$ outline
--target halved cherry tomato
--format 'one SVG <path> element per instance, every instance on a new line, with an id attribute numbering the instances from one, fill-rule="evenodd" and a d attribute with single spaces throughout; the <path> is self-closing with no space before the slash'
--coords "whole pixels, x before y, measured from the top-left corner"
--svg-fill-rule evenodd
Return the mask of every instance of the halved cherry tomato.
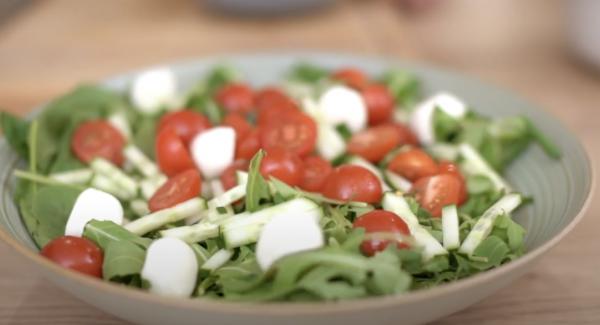
<path id="1" fill-rule="evenodd" d="M 331 173 L 333 169 L 330 163 L 326 160 L 318 156 L 311 156 L 303 159 L 304 165 L 303 179 L 300 187 L 307 191 L 316 192 L 320 191 L 325 184 L 327 176 Z"/>
<path id="2" fill-rule="evenodd" d="M 461 189 L 459 192 L 459 198 L 458 205 L 464 204 L 468 198 L 467 188 L 465 179 L 459 168 L 455 163 L 447 161 L 441 161 L 438 166 L 440 174 L 449 173 L 447 174 L 452 174 L 458 177 L 461 182 Z"/>
<path id="3" fill-rule="evenodd" d="M 250 160 L 258 151 L 261 148 L 259 131 L 257 129 L 253 129 L 245 137 L 240 139 L 236 146 L 236 151 L 235 155 L 236 159 L 245 159 Z"/>
<path id="4" fill-rule="evenodd" d="M 258 109 L 269 108 L 276 106 L 283 102 L 293 102 L 289 97 L 289 96 L 279 89 L 274 87 L 267 87 L 257 92 L 255 96 L 255 104 Z"/>
<path id="5" fill-rule="evenodd" d="M 249 167 L 249 161 L 244 159 L 240 159 L 233 162 L 228 168 L 224 170 L 220 177 L 220 180 L 224 190 L 228 190 L 234 187 L 238 184 L 236 171 L 247 171 Z"/>
<path id="6" fill-rule="evenodd" d="M 368 120 L 370 125 L 376 125 L 390 120 L 395 105 L 393 96 L 385 86 L 377 84 L 372 84 L 363 88 L 361 92 L 363 98 L 366 104 L 368 113 Z"/>
<path id="7" fill-rule="evenodd" d="M 85 238 L 70 236 L 63 236 L 55 239 L 45 245 L 41 251 L 41 255 L 66 268 L 85 274 L 100 278 L 102 278 L 103 254 L 96 244 Z"/>
<path id="8" fill-rule="evenodd" d="M 290 98 L 282 96 L 276 95 L 270 95 L 263 99 L 258 107 L 257 125 L 262 126 L 268 124 L 272 122 L 276 122 L 282 118 L 291 114 L 300 112 L 298 107 Z"/>
<path id="9" fill-rule="evenodd" d="M 383 124 L 394 128 L 398 134 L 399 144 L 402 145 L 408 144 L 409 145 L 418 146 L 419 142 L 417 137 L 412 131 L 409 127 L 403 124 L 395 122 L 390 122 L 390 123 Z"/>
<path id="10" fill-rule="evenodd" d="M 311 153 L 315 148 L 317 137 L 317 127 L 315 122 L 312 118 L 305 114 L 300 112 L 294 112 L 286 115 L 279 120 L 261 126 L 260 133 L 261 147 L 268 151 L 269 150 L 277 148 L 288 150 L 300 156 L 304 156 Z"/>
<path id="11" fill-rule="evenodd" d="M 366 234 L 373 233 L 388 233 L 392 234 L 397 233 L 404 235 L 410 235 L 410 231 L 407 224 L 397 215 L 391 212 L 383 210 L 374 210 L 358 217 L 353 224 L 353 228 L 364 228 Z M 383 251 L 393 240 L 382 238 L 380 239 L 375 237 L 362 242 L 361 247 L 361 251 L 368 256 L 373 256 L 376 252 Z M 409 247 L 406 243 L 398 242 L 397 243 L 398 248 L 407 248 Z"/>
<path id="12" fill-rule="evenodd" d="M 332 76 L 333 79 L 338 80 L 343 82 L 349 86 L 356 89 L 361 89 L 367 85 L 368 81 L 368 77 L 361 71 L 355 68 L 344 68 L 335 72 Z"/>
<path id="13" fill-rule="evenodd" d="M 297 186 L 301 184 L 303 177 L 303 164 L 299 157 L 293 153 L 282 149 L 271 149 L 273 150 L 268 150 L 261 163 L 260 170 L 261 174 L 267 179 L 272 176 L 292 186 Z"/>
<path id="14" fill-rule="evenodd" d="M 184 142 L 178 135 L 174 128 L 166 128 L 159 133 L 158 134 L 155 145 L 157 161 L 160 168 L 167 176 L 174 176 L 181 172 L 196 167 Z"/>
<path id="15" fill-rule="evenodd" d="M 423 177 L 429 176 L 437 174 L 438 170 L 437 163 L 426 153 L 422 150 L 417 148 L 411 148 L 397 154 L 388 165 L 388 169 L 402 176 L 411 181 L 415 181 Z"/>
<path id="16" fill-rule="evenodd" d="M 343 165 L 334 169 L 326 179 L 322 192 L 325 196 L 334 199 L 344 201 L 356 201 L 370 203 L 375 203 L 380 201 L 382 196 L 382 190 L 380 181 L 377 176 L 365 168 L 354 165 Z"/>
<path id="17" fill-rule="evenodd" d="M 413 184 L 411 191 L 420 205 L 434 217 L 440 217 L 442 208 L 447 205 L 458 204 L 460 199 L 462 183 L 458 176 L 446 173 L 422 178 Z"/>
<path id="18" fill-rule="evenodd" d="M 384 158 L 384 156 L 400 144 L 397 136 L 397 132 L 394 127 L 387 125 L 382 125 L 369 128 L 354 134 L 351 138 L 348 144 L 348 151 L 353 154 L 359 155 L 367 160 L 375 163 Z"/>
<path id="19" fill-rule="evenodd" d="M 253 110 L 254 106 L 254 93 L 250 87 L 241 83 L 232 83 L 224 86 L 217 91 L 216 98 L 217 102 L 228 112 L 233 112 L 245 114 Z"/>
<path id="20" fill-rule="evenodd" d="M 173 176 L 155 192 L 148 202 L 149 209 L 153 212 L 171 207 L 198 196 L 201 191 L 201 186 L 202 180 L 198 171 L 194 169 L 190 169 Z"/>
<path id="21" fill-rule="evenodd" d="M 249 134 L 252 130 L 252 126 L 241 114 L 237 113 L 228 113 L 223 120 L 222 125 L 231 127 L 235 130 L 236 136 L 236 143 L 238 143 Z"/>
<path id="22" fill-rule="evenodd" d="M 203 114 L 188 110 L 183 110 L 179 111 L 171 112 L 164 115 L 160 118 L 157 130 L 158 133 L 168 127 L 174 128 L 178 136 L 187 144 L 191 142 L 195 135 L 211 127 L 210 121 Z"/>
<path id="23" fill-rule="evenodd" d="M 71 142 L 71 148 L 78 159 L 85 163 L 89 163 L 96 158 L 103 158 L 110 161 L 115 164 L 120 166 L 123 162 L 123 157 L 122 152 L 125 144 L 125 140 L 121 133 L 110 124 L 103 120 L 92 120 L 80 124 L 76 129 L 73 134 Z"/>

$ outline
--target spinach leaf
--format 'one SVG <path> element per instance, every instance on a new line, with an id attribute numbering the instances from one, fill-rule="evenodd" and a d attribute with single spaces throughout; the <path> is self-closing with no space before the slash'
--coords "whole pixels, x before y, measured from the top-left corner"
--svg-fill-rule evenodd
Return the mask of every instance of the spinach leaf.
<path id="1" fill-rule="evenodd" d="M 28 136 L 29 122 L 19 118 L 7 112 L 0 111 L 0 127 L 7 141 L 19 156 L 27 160 L 28 158 Z"/>
<path id="2" fill-rule="evenodd" d="M 106 221 L 92 220 L 85 226 L 83 236 L 86 238 L 91 240 L 104 250 L 113 242 L 118 241 L 126 241 L 137 245 L 141 248 L 146 249 L 151 244 L 152 239 L 138 236 L 130 232 L 123 227 L 111 221 Z"/>
<path id="3" fill-rule="evenodd" d="M 105 280 L 129 284 L 137 287 L 141 286 L 141 278 L 140 274 L 145 260 L 145 250 L 139 246 L 131 242 L 125 241 L 110 241 L 104 250 L 103 277 Z"/>
<path id="4" fill-rule="evenodd" d="M 252 212 L 257 211 L 261 205 L 261 200 L 270 198 L 269 185 L 260 173 L 260 165 L 265 153 L 263 150 L 259 150 L 251 160 L 248 173 L 248 180 L 246 190 L 245 205 L 247 211 Z"/>
<path id="5" fill-rule="evenodd" d="M 480 270 L 485 270 L 494 267 L 499 266 L 507 257 L 510 251 L 508 245 L 502 240 L 496 236 L 491 235 L 484 240 L 475 250 L 473 254 L 474 260 L 470 262 L 472 266 Z M 477 259 L 478 256 L 481 259 Z"/>

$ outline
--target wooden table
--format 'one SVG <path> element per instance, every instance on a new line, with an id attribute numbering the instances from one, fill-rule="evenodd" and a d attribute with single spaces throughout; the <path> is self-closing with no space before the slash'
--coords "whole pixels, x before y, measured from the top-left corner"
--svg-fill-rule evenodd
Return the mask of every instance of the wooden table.
<path id="1" fill-rule="evenodd" d="M 400 14 L 383 1 L 348 1 L 326 10 L 303 16 L 263 20 L 241 19 L 208 13 L 191 0 L 133 0 L 111 1 L 42 0 L 0 26 L 0 103 L 6 109 L 23 114 L 34 105 L 61 94 L 83 80 L 95 80 L 136 67 L 211 54 L 279 48 L 318 49 L 389 55 L 423 62 L 462 71 L 519 92 L 557 116 L 584 141 L 596 162 L 600 159 L 599 135 L 600 76 L 569 58 L 565 47 L 562 17 L 563 2 L 545 0 L 447 1 L 434 11 L 418 15 Z M 436 324 L 564 324 L 600 324 L 600 235 L 600 203 L 594 201 L 584 221 L 527 275 L 512 285 L 473 307 L 442 320 Z M 33 268 L 4 246 L 0 246 L 0 324 L 123 324 L 119 320 L 77 300 L 41 278 Z"/>

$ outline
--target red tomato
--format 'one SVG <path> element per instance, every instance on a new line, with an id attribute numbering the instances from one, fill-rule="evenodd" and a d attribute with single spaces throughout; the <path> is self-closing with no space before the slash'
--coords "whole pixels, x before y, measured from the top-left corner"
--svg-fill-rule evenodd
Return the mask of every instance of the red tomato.
<path id="1" fill-rule="evenodd" d="M 250 87 L 244 84 L 238 83 L 232 83 L 226 85 L 219 89 L 216 95 L 216 100 L 226 111 L 245 114 L 253 110 L 254 106 L 254 94 Z"/>
<path id="2" fill-rule="evenodd" d="M 160 210 L 166 209 L 193 198 L 200 195 L 202 179 L 198 171 L 194 169 L 189 169 L 172 177 L 156 191 L 149 201 L 148 204 L 150 211 L 154 212 Z"/>
<path id="3" fill-rule="evenodd" d="M 257 125 L 261 126 L 269 124 L 272 122 L 276 123 L 282 118 L 289 115 L 300 112 L 298 107 L 291 99 L 287 98 L 278 98 L 280 99 L 274 98 L 264 101 L 264 104 L 258 107 Z"/>
<path id="4" fill-rule="evenodd" d="M 210 121 L 203 114 L 188 110 L 183 110 L 179 111 L 171 112 L 164 115 L 160 118 L 157 130 L 158 133 L 168 127 L 174 128 L 178 136 L 187 144 L 191 142 L 195 135 L 211 127 Z"/>
<path id="5" fill-rule="evenodd" d="M 365 168 L 353 165 L 344 165 L 334 169 L 326 179 L 322 192 L 325 196 L 334 199 L 344 201 L 357 201 L 369 203 L 375 203 L 380 201 L 382 196 L 382 190 L 380 181 L 377 176 Z"/>
<path id="6" fill-rule="evenodd" d="M 390 122 L 385 124 L 391 126 L 396 130 L 400 145 L 404 145 L 406 144 L 416 146 L 420 145 L 417 137 L 412 131 L 409 127 L 403 124 L 399 123 Z"/>
<path id="7" fill-rule="evenodd" d="M 88 239 L 71 236 L 63 236 L 55 239 L 45 245 L 41 251 L 41 255 L 49 259 L 63 267 L 85 274 L 100 278 L 102 277 L 103 253 L 97 245 Z"/>
<path id="8" fill-rule="evenodd" d="M 344 68 L 335 72 L 332 76 L 333 79 L 338 80 L 343 82 L 349 86 L 356 89 L 362 89 L 367 85 L 368 81 L 368 77 L 361 71 L 357 69 L 353 68 Z"/>
<path id="9" fill-rule="evenodd" d="M 273 87 L 268 87 L 259 91 L 255 96 L 255 103 L 257 108 L 261 109 L 265 108 L 269 108 L 280 105 L 280 103 L 287 102 L 293 102 L 284 92 L 277 88 Z"/>
<path id="10" fill-rule="evenodd" d="M 380 161 L 388 153 L 399 145 L 399 140 L 397 136 L 397 132 L 394 127 L 387 125 L 372 127 L 354 134 L 351 138 L 348 144 L 348 152 L 361 156 L 367 160 L 375 163 Z"/>
<path id="11" fill-rule="evenodd" d="M 123 162 L 123 158 L 122 151 L 125 144 L 125 140 L 121 133 L 110 124 L 103 120 L 94 120 L 81 123 L 74 132 L 71 141 L 71 148 L 77 158 L 83 162 L 88 163 L 97 158 L 103 158 L 110 161 L 115 164 L 120 166 Z"/>
<path id="12" fill-rule="evenodd" d="M 184 142 L 177 134 L 176 130 L 172 128 L 166 128 L 159 133 L 158 134 L 155 145 L 157 161 L 160 168 L 167 176 L 173 176 L 181 172 L 195 167 L 194 163 Z"/>
<path id="13" fill-rule="evenodd" d="M 398 153 L 388 165 L 388 169 L 389 169 L 411 181 L 415 181 L 423 177 L 429 176 L 437 174 L 438 168 L 436 162 L 426 153 L 422 150 L 417 148 L 411 148 L 411 149 Z"/>
<path id="14" fill-rule="evenodd" d="M 225 127 L 226 126 L 232 127 L 235 131 L 236 135 L 236 143 L 238 143 L 249 134 L 252 130 L 252 126 L 241 114 L 237 113 L 231 113 L 226 115 L 222 123 Z"/>
<path id="15" fill-rule="evenodd" d="M 303 179 L 303 163 L 298 156 L 291 152 L 281 149 L 271 149 L 273 150 L 268 150 L 261 163 L 260 170 L 261 174 L 267 179 L 272 176 L 282 181 L 291 186 L 296 186 L 300 185 Z"/>
<path id="16" fill-rule="evenodd" d="M 361 92 L 363 98 L 367 107 L 368 115 L 368 120 L 370 125 L 376 125 L 390 120 L 395 104 L 393 96 L 385 86 L 377 84 L 372 84 L 363 88 Z"/>
<path id="17" fill-rule="evenodd" d="M 261 147 L 260 142 L 260 138 L 258 130 L 254 129 L 246 136 L 238 141 L 236 147 L 236 151 L 235 155 L 236 159 L 245 159 L 250 160 L 258 151 Z"/>
<path id="18" fill-rule="evenodd" d="M 224 189 L 228 190 L 234 187 L 238 184 L 237 177 L 237 171 L 247 171 L 249 167 L 249 161 L 244 159 L 239 159 L 241 160 L 237 160 L 226 169 L 223 172 L 220 177 L 221 183 Z"/>
<path id="19" fill-rule="evenodd" d="M 422 178 L 413 184 L 411 192 L 415 194 L 416 199 L 422 207 L 430 213 L 434 217 L 440 217 L 442 208 L 447 205 L 458 204 L 460 199 L 462 183 L 458 176 L 446 173 Z"/>
<path id="20" fill-rule="evenodd" d="M 364 228 L 366 234 L 373 233 L 398 233 L 404 235 L 410 235 L 410 231 L 407 224 L 397 215 L 391 212 L 383 210 L 373 210 L 357 218 L 353 224 L 353 228 Z M 377 252 L 384 250 L 392 240 L 383 238 L 379 239 L 375 237 L 364 241 L 361 245 L 361 249 L 364 254 L 368 256 L 372 256 Z M 409 246 L 405 243 L 398 242 L 397 244 L 398 248 L 408 248 Z"/>
<path id="21" fill-rule="evenodd" d="M 260 137 L 261 147 L 268 151 L 269 150 L 279 148 L 291 151 L 300 156 L 304 156 L 311 153 L 315 148 L 317 137 L 317 128 L 316 124 L 312 118 L 305 114 L 300 112 L 297 112 L 288 114 L 276 121 L 261 126 L 260 131 Z"/>
<path id="22" fill-rule="evenodd" d="M 464 203 L 468 199 L 468 195 L 467 190 L 466 181 L 459 168 L 455 163 L 447 161 L 440 162 L 438 167 L 439 169 L 439 173 L 442 174 L 448 173 L 457 176 L 461 183 L 461 189 L 459 192 L 459 199 L 458 204 L 460 205 Z"/>
<path id="23" fill-rule="evenodd" d="M 325 184 L 326 177 L 332 172 L 333 169 L 330 163 L 326 160 L 320 157 L 316 156 L 311 156 L 304 159 L 304 166 L 303 179 L 300 185 L 301 188 L 307 191 L 316 192 L 320 191 Z"/>

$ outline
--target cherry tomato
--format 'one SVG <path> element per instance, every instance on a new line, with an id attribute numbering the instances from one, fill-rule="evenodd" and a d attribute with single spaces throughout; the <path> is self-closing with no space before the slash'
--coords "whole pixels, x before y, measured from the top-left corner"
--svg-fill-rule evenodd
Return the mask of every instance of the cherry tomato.
<path id="1" fill-rule="evenodd" d="M 374 210 L 362 215 L 355 220 L 353 224 L 353 228 L 364 228 L 366 234 L 373 233 L 398 233 L 404 235 L 410 235 L 410 231 L 407 224 L 397 215 L 391 212 L 383 210 Z M 361 251 L 368 256 L 373 256 L 376 252 L 383 251 L 393 240 L 383 238 L 379 239 L 375 237 L 364 241 L 361 245 Z M 398 248 L 408 248 L 409 246 L 405 243 L 397 242 Z"/>
<path id="2" fill-rule="evenodd" d="M 399 145 L 399 140 L 396 129 L 394 127 L 387 125 L 372 127 L 354 134 L 351 138 L 348 144 L 348 152 L 361 156 L 367 160 L 375 163 L 380 161 L 388 153 Z"/>
<path id="3" fill-rule="evenodd" d="M 303 179 L 300 187 L 306 191 L 317 192 L 321 190 L 325 184 L 326 177 L 332 172 L 333 169 L 330 163 L 326 160 L 320 157 L 316 156 L 311 156 L 303 159 L 304 166 Z"/>
<path id="4" fill-rule="evenodd" d="M 195 135 L 211 127 L 210 121 L 203 114 L 188 110 L 183 110 L 179 111 L 171 112 L 164 115 L 160 118 L 157 130 L 158 133 L 168 127 L 174 128 L 178 136 L 187 144 L 191 142 Z"/>
<path id="5" fill-rule="evenodd" d="M 252 126 L 241 114 L 237 113 L 231 113 L 226 115 L 222 123 L 225 127 L 226 126 L 232 127 L 235 131 L 236 135 L 236 143 L 238 143 L 249 134 L 252 130 Z"/>
<path id="6" fill-rule="evenodd" d="M 150 211 L 154 212 L 160 210 L 166 209 L 193 198 L 200 195 L 202 179 L 198 171 L 194 169 L 189 169 L 172 177 L 156 191 L 149 201 L 148 204 Z"/>
<path id="7" fill-rule="evenodd" d="M 174 128 L 166 128 L 157 135 L 155 146 L 156 146 L 156 151 L 157 161 L 160 168 L 167 176 L 174 176 L 181 172 L 196 167 L 184 142 L 178 135 Z"/>
<path id="8" fill-rule="evenodd" d="M 390 123 L 383 124 L 386 125 L 391 126 L 396 130 L 399 141 L 399 144 L 402 145 L 408 144 L 409 145 L 418 146 L 419 142 L 417 137 L 412 131 L 409 127 L 403 124 L 394 122 L 390 122 Z"/>
<path id="9" fill-rule="evenodd" d="M 261 109 L 265 108 L 269 108 L 280 105 L 280 103 L 285 102 L 293 102 L 284 92 L 277 88 L 273 87 L 268 87 L 259 91 L 255 96 L 255 103 L 257 108 Z"/>
<path id="10" fill-rule="evenodd" d="M 454 174 L 450 174 L 446 173 L 422 178 L 413 184 L 411 192 L 415 194 L 416 199 L 422 207 L 430 213 L 434 217 L 440 217 L 442 208 L 447 205 L 455 204 L 459 203 L 461 188 L 462 186 L 460 178 Z"/>
<path id="11" fill-rule="evenodd" d="M 261 148 L 259 131 L 256 129 L 250 131 L 250 133 L 241 139 L 237 142 L 235 155 L 236 159 L 245 159 L 250 160 L 258 151 Z"/>
<path id="12" fill-rule="evenodd" d="M 279 148 L 291 151 L 300 156 L 304 156 L 312 152 L 315 148 L 317 137 L 317 129 L 316 122 L 306 114 L 299 112 L 290 113 L 278 120 L 261 126 L 260 133 L 261 147 L 268 151 L 272 149 Z"/>
<path id="13" fill-rule="evenodd" d="M 72 236 L 63 236 L 55 239 L 45 245 L 41 251 L 41 255 L 49 259 L 63 267 L 85 274 L 96 277 L 102 278 L 103 253 L 97 245 L 88 239 Z"/>
<path id="14" fill-rule="evenodd" d="M 224 86 L 217 91 L 216 98 L 217 102 L 228 112 L 232 112 L 245 114 L 253 110 L 254 106 L 254 95 L 251 88 L 244 84 L 238 83 L 232 83 Z"/>
<path id="15" fill-rule="evenodd" d="M 380 201 L 382 196 L 382 190 L 380 181 L 377 176 L 370 171 L 363 167 L 352 165 L 343 165 L 334 169 L 326 179 L 322 192 L 325 196 L 334 199 L 344 201 L 356 201 L 370 203 L 375 203 Z"/>
<path id="16" fill-rule="evenodd" d="M 261 163 L 260 170 L 261 174 L 267 179 L 272 176 L 282 181 L 291 186 L 296 186 L 300 185 L 303 179 L 303 163 L 298 156 L 291 152 L 281 149 L 274 149 L 266 151 L 267 152 Z"/>
<path id="17" fill-rule="evenodd" d="M 244 159 L 240 159 L 233 162 L 228 168 L 224 170 L 220 177 L 221 183 L 224 189 L 224 190 L 228 190 L 234 187 L 238 184 L 237 177 L 237 171 L 247 171 L 249 167 L 249 161 Z"/>
<path id="18" fill-rule="evenodd" d="M 361 89 L 365 87 L 368 83 L 368 77 L 361 71 L 357 69 L 353 68 L 344 68 L 335 72 L 332 76 L 333 79 L 338 80 L 343 82 L 347 85 L 353 88 L 357 89 Z"/>
<path id="19" fill-rule="evenodd" d="M 277 123 L 280 119 L 289 115 L 300 112 L 299 108 L 297 106 L 291 99 L 283 97 L 274 97 L 268 100 L 263 100 L 263 104 L 261 104 L 258 108 L 257 125 L 261 126 L 269 124 L 273 122 Z"/>
<path id="20" fill-rule="evenodd" d="M 417 148 L 411 148 L 411 149 L 398 153 L 388 165 L 388 169 L 389 169 L 411 181 L 415 181 L 423 177 L 429 176 L 437 174 L 438 169 L 437 164 L 429 155 L 422 150 Z"/>
<path id="21" fill-rule="evenodd" d="M 447 174 L 452 174 L 458 177 L 461 182 L 461 189 L 459 192 L 459 199 L 458 204 L 460 205 L 464 203 L 468 199 L 468 195 L 467 190 L 466 181 L 459 168 L 455 163 L 447 161 L 441 161 L 438 166 L 440 174 L 449 173 Z"/>
<path id="22" fill-rule="evenodd" d="M 395 105 L 393 96 L 385 86 L 377 84 L 372 84 L 363 88 L 361 92 L 363 98 L 366 104 L 368 113 L 368 120 L 370 125 L 376 125 L 390 120 Z"/>
<path id="23" fill-rule="evenodd" d="M 125 140 L 121 133 L 110 124 L 103 120 L 92 120 L 80 124 L 73 133 L 71 144 L 71 148 L 77 158 L 83 162 L 88 163 L 97 158 L 103 158 L 110 161 L 115 164 L 120 166 L 123 162 L 123 158 L 122 151 L 125 144 Z"/>

